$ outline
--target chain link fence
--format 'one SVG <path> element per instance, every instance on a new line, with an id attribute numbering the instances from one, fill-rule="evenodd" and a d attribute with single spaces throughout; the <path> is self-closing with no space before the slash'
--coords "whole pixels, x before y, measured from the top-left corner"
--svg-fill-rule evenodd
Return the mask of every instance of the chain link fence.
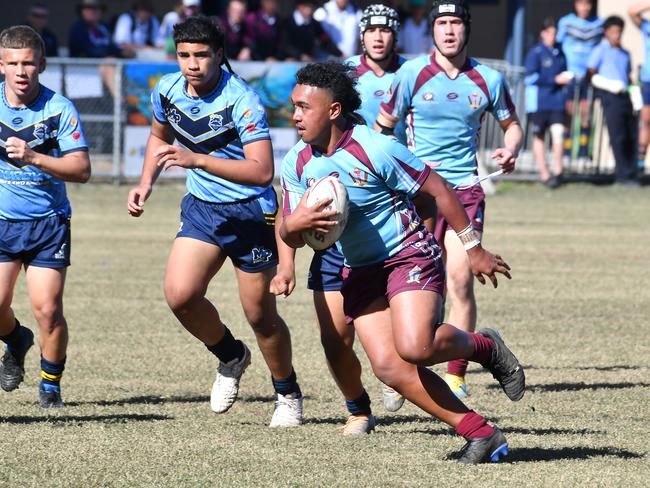
<path id="1" fill-rule="evenodd" d="M 128 176 L 133 177 L 132 172 L 126 171 L 125 160 L 129 157 L 143 157 L 146 140 L 144 128 L 149 122 L 144 117 L 151 117 L 146 96 L 142 94 L 134 101 L 134 95 L 126 93 L 125 86 L 133 81 L 125 78 L 125 73 L 133 73 L 138 64 L 147 65 L 140 61 L 106 60 L 67 58 L 48 58 L 48 67 L 41 77 L 42 83 L 67 97 L 73 101 L 84 124 L 93 166 L 93 178 L 121 182 Z M 613 174 L 614 163 L 600 104 L 590 96 L 591 112 L 590 158 L 579 161 L 575 158 L 565 162 L 565 174 L 590 177 Z M 499 60 L 481 59 L 483 63 L 500 71 L 505 75 L 526 136 L 515 175 L 500 177 L 506 179 L 537 180 L 537 170 L 530 150 L 532 139 L 525 110 L 524 69 Z M 479 159 L 483 171 L 492 171 L 497 168 L 490 156 L 492 152 L 503 144 L 503 132 L 493 117 L 487 116 L 484 120 L 479 143 Z M 134 104 L 140 104 L 142 130 L 136 137 L 143 148 L 134 152 L 133 147 L 125 149 L 125 132 L 133 121 L 128 108 Z M 233 63 L 234 70 L 239 73 L 264 72 L 271 78 L 283 68 L 276 63 L 273 71 L 264 63 Z M 164 72 L 177 69 L 175 63 L 153 63 Z M 149 75 L 141 91 L 151 90 L 157 77 Z M 572 119 L 570 127 L 576 127 L 576 122 Z"/>

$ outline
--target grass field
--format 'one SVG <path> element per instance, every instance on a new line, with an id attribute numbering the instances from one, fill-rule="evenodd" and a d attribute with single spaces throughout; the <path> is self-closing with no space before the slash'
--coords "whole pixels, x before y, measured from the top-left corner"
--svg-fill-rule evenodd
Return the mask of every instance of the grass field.
<path id="1" fill-rule="evenodd" d="M 253 349 L 253 362 L 243 379 L 239 400 L 227 415 L 214 415 L 207 402 L 216 363 L 206 349 L 183 331 L 165 305 L 161 285 L 167 253 L 178 223 L 178 205 L 184 189 L 179 186 L 157 187 L 142 219 L 129 219 L 125 207 L 126 187 L 90 185 L 69 188 L 73 207 L 73 262 L 66 287 L 66 313 L 72 334 L 62 392 L 68 408 L 52 412 L 37 408 L 38 352 L 32 348 L 28 356 L 26 381 L 17 392 L 0 392 L 0 486 L 113 487 L 156 486 L 528 486 L 647 486 L 650 475 L 648 422 L 650 418 L 650 279 L 649 220 L 650 191 L 571 185 L 551 193 L 538 186 L 501 184 L 498 194 L 488 199 L 486 246 L 501 253 L 513 267 L 513 280 L 494 290 L 483 287 L 478 292 L 480 324 L 499 327 L 526 367 L 528 390 L 521 402 L 510 403 L 486 371 L 470 368 L 470 406 L 500 425 L 508 438 L 512 452 L 505 464 L 463 467 L 446 458 L 462 446 L 462 440 L 409 404 L 395 415 L 383 411 L 379 387 L 361 350 L 365 382 L 380 423 L 375 433 L 361 438 L 343 438 L 339 432 L 347 412 L 325 366 L 314 322 L 310 295 L 304 288 L 309 251 L 299 252 L 299 286 L 293 296 L 280 302 L 281 311 L 292 329 L 296 370 L 305 396 L 306 425 L 288 430 L 268 429 L 274 401 L 269 376 L 258 351 Z M 255 344 L 239 307 L 232 268 L 228 263 L 210 286 L 209 294 L 237 335 Z M 22 277 L 13 302 L 18 318 L 34 328 Z"/>

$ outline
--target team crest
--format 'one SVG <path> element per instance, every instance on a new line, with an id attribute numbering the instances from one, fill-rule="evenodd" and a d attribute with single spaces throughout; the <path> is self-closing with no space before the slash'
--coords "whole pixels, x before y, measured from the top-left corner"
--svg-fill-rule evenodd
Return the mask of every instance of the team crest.
<path id="1" fill-rule="evenodd" d="M 361 187 L 365 186 L 368 182 L 369 178 L 369 174 L 365 171 L 364 171 L 359 168 L 355 168 L 354 170 L 348 173 L 352 180 L 355 186 L 359 186 Z"/>
<path id="2" fill-rule="evenodd" d="M 483 97 L 478 95 L 478 93 L 474 93 L 470 96 L 468 96 L 468 99 L 470 107 L 475 110 L 480 108 L 483 100 Z"/>
<path id="3" fill-rule="evenodd" d="M 33 136 L 35 139 L 44 140 L 48 138 L 49 134 L 49 129 L 47 125 L 43 123 L 39 123 L 34 125 Z"/>
<path id="4" fill-rule="evenodd" d="M 66 243 L 63 243 L 59 250 L 55 253 L 54 258 L 54 259 L 61 260 L 66 258 Z"/>
<path id="5" fill-rule="evenodd" d="M 213 113 L 214 114 L 210 114 L 208 125 L 214 131 L 218 131 L 223 125 L 223 117 L 222 115 Z"/>
<path id="6" fill-rule="evenodd" d="M 315 179 L 310 177 L 311 178 L 307 178 L 306 183 L 306 184 L 308 188 L 312 186 L 315 182 Z"/>
<path id="7" fill-rule="evenodd" d="M 409 277 L 406 283 L 409 284 L 416 283 L 420 283 L 420 277 L 422 269 L 418 266 L 416 264 L 409 272 Z"/>
<path id="8" fill-rule="evenodd" d="M 431 92 L 425 92 L 422 97 L 424 101 L 433 101 L 434 99 L 434 94 Z"/>
<path id="9" fill-rule="evenodd" d="M 168 108 L 166 111 L 166 117 L 169 122 L 175 124 L 179 124 L 181 120 L 181 115 L 177 112 L 176 108 Z"/>

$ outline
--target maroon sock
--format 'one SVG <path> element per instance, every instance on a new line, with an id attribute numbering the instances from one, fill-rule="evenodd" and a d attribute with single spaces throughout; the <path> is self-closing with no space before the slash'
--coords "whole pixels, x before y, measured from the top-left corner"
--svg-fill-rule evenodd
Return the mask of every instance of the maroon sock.
<path id="1" fill-rule="evenodd" d="M 448 362 L 447 369 L 447 373 L 455 376 L 464 377 L 468 366 L 468 359 L 457 359 Z"/>
<path id="2" fill-rule="evenodd" d="M 494 432 L 494 428 L 488 424 L 483 417 L 473 411 L 469 411 L 463 418 L 460 423 L 456 426 L 455 430 L 457 434 L 467 439 L 472 439 L 486 437 L 490 436 Z"/>
<path id="3" fill-rule="evenodd" d="M 490 363 L 492 357 L 492 353 L 496 346 L 492 340 L 482 335 L 474 333 L 469 333 L 474 345 L 474 353 L 467 359 L 470 361 L 477 362 L 484 366 Z"/>

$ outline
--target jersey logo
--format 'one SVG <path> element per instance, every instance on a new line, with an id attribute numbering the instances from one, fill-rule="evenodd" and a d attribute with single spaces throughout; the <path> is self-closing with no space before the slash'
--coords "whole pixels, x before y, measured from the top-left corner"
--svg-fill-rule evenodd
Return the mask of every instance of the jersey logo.
<path id="1" fill-rule="evenodd" d="M 459 95 L 457 93 L 453 92 L 447 94 L 447 99 L 450 101 L 454 101 L 458 99 L 459 97 Z"/>
<path id="2" fill-rule="evenodd" d="M 65 259 L 65 255 L 66 243 L 63 243 L 60 249 L 55 253 L 54 258 L 54 259 L 58 259 L 60 260 Z"/>
<path id="3" fill-rule="evenodd" d="M 407 281 L 405 282 L 408 284 L 416 283 L 420 283 L 420 277 L 422 269 L 418 266 L 416 264 L 409 272 L 409 277 Z"/>
<path id="4" fill-rule="evenodd" d="M 378 90 L 374 92 L 375 97 L 383 97 L 385 93 L 383 90 Z"/>
<path id="5" fill-rule="evenodd" d="M 470 96 L 468 96 L 468 99 L 470 107 L 475 110 L 480 108 L 483 100 L 483 97 L 478 95 L 478 93 L 474 93 Z"/>
<path id="6" fill-rule="evenodd" d="M 47 125 L 43 123 L 39 123 L 34 125 L 33 136 L 35 139 L 44 140 L 48 138 L 49 134 L 49 129 Z"/>
<path id="7" fill-rule="evenodd" d="M 223 116 L 219 114 L 210 114 L 208 125 L 213 131 L 218 131 L 223 125 Z"/>
<path id="8" fill-rule="evenodd" d="M 252 253 L 253 264 L 264 263 L 269 262 L 273 254 L 270 250 L 263 247 L 253 248 Z"/>
<path id="9" fill-rule="evenodd" d="M 434 99 L 435 98 L 433 93 L 431 92 L 425 92 L 422 96 L 423 100 L 426 101 L 433 101 Z"/>
<path id="10" fill-rule="evenodd" d="M 355 168 L 354 170 L 348 173 L 352 180 L 355 186 L 359 186 L 361 187 L 365 186 L 368 182 L 369 178 L 369 173 L 359 168 Z"/>
<path id="11" fill-rule="evenodd" d="M 190 109 L 190 113 L 193 115 L 194 115 L 198 114 L 200 111 L 200 107 L 196 106 L 195 106 Z"/>
<path id="12" fill-rule="evenodd" d="M 168 108 L 165 115 L 167 119 L 170 123 L 177 124 L 179 124 L 181 120 L 181 115 L 177 112 L 176 108 Z"/>
<path id="13" fill-rule="evenodd" d="M 16 117 L 12 119 L 12 124 L 16 126 L 17 126 L 23 123 L 23 119 L 20 117 Z"/>

